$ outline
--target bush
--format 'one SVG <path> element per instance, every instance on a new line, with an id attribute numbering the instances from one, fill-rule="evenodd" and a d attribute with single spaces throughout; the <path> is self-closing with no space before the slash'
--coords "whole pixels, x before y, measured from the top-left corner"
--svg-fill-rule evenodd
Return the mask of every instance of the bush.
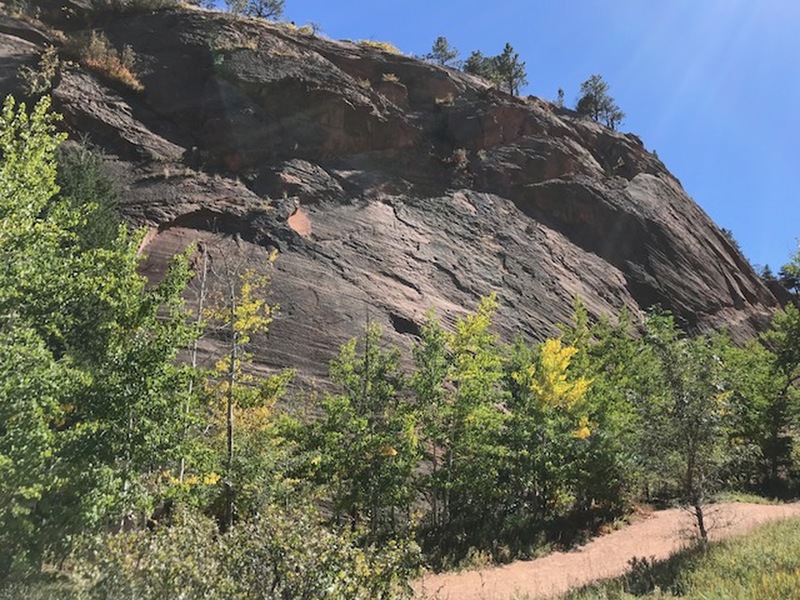
<path id="1" fill-rule="evenodd" d="M 143 532 L 112 534 L 87 539 L 78 555 L 75 570 L 75 590 L 81 597 L 92 599 L 139 600 L 168 598 L 251 599 L 313 598 L 318 599 L 370 599 L 411 597 L 408 583 L 417 560 L 415 547 L 389 542 L 379 551 L 374 548 L 360 549 L 350 533 L 329 531 L 320 526 L 309 511 L 290 513 L 270 508 L 264 515 L 249 522 L 241 523 L 225 534 L 220 534 L 214 522 L 203 516 L 180 514 L 172 526 L 159 528 L 154 532 Z"/>
<path id="2" fill-rule="evenodd" d="M 41 54 L 36 69 L 28 66 L 23 66 L 19 69 L 18 76 L 22 84 L 23 92 L 29 96 L 40 96 L 49 93 L 53 87 L 60 68 L 60 61 L 56 49 L 52 46 L 48 46 Z"/>
<path id="3" fill-rule="evenodd" d="M 118 52 L 103 33 L 92 32 L 89 36 L 78 36 L 68 41 L 67 50 L 74 55 L 85 67 L 108 78 L 121 83 L 133 90 L 139 92 L 143 91 L 144 87 L 133 72 L 135 60 L 135 54 L 130 46 L 123 47 L 122 51 Z"/>

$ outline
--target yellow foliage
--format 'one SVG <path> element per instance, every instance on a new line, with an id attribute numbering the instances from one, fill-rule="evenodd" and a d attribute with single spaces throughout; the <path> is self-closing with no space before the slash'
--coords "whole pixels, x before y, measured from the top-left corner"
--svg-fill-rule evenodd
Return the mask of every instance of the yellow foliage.
<path id="1" fill-rule="evenodd" d="M 273 319 L 272 314 L 274 307 L 268 305 L 264 299 L 256 296 L 257 289 L 264 286 L 254 275 L 245 274 L 242 281 L 239 300 L 236 308 L 234 320 L 234 330 L 241 335 L 245 333 L 262 332 L 266 333 Z"/>
<path id="2" fill-rule="evenodd" d="M 204 310 L 204 316 L 208 321 L 229 327 L 232 321 L 233 328 L 237 335 L 237 345 L 243 346 L 249 343 L 251 333 L 267 333 L 275 312 L 280 308 L 276 305 L 269 305 L 264 298 L 269 280 L 268 276 L 258 274 L 253 271 L 246 271 L 241 277 L 233 311 L 229 298 L 223 298 L 214 306 Z M 216 368 L 221 371 L 227 370 L 228 366 L 223 366 L 221 362 Z M 275 260 L 271 254 L 269 261 Z"/>
<path id="3" fill-rule="evenodd" d="M 215 473 L 211 473 L 206 475 L 203 479 L 203 484 L 209 486 L 213 486 L 217 484 L 221 478 L 219 474 Z"/>
<path id="4" fill-rule="evenodd" d="M 592 425 L 589 421 L 588 416 L 581 416 L 578 427 L 572 434 L 573 437 L 579 439 L 584 439 L 588 438 L 591 434 L 590 425 Z"/>
<path id="5" fill-rule="evenodd" d="M 380 455 L 384 457 L 392 457 L 397 456 L 398 452 L 395 448 L 390 445 L 384 445 L 380 450 Z"/>
<path id="6" fill-rule="evenodd" d="M 450 342 L 457 354 L 475 354 L 481 350 L 481 345 L 485 344 L 493 339 L 488 330 L 498 306 L 497 294 L 494 292 L 482 299 L 475 313 L 458 320 L 456 324 L 456 335 L 451 337 Z"/>
<path id="7" fill-rule="evenodd" d="M 541 352 L 540 368 L 531 367 L 530 388 L 532 392 L 538 396 L 541 402 L 551 406 L 571 409 L 583 400 L 591 384 L 590 380 L 582 377 L 572 380 L 568 380 L 568 370 L 572 357 L 578 352 L 574 346 L 563 346 L 560 339 L 547 339 L 543 345 Z"/>

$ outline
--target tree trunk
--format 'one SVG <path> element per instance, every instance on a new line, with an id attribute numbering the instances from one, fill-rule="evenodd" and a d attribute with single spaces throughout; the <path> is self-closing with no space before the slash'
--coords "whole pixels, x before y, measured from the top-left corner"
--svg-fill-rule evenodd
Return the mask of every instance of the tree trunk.
<path id="1" fill-rule="evenodd" d="M 203 263 L 202 272 L 200 280 L 200 287 L 197 313 L 195 322 L 198 327 L 202 321 L 202 315 L 204 308 L 207 275 L 208 271 L 208 254 L 205 247 L 201 245 L 201 252 L 203 259 Z M 182 438 L 184 443 L 188 432 L 188 419 L 191 408 L 191 400 L 193 392 L 194 379 L 190 377 L 187 393 L 187 398 L 184 413 L 184 424 Z M 198 341 L 196 337 L 192 342 L 191 351 L 190 362 L 192 369 L 192 374 L 196 373 L 198 349 Z M 186 459 L 185 455 L 181 457 L 179 471 L 179 480 L 181 484 L 184 482 L 186 465 Z"/>
<path id="2" fill-rule="evenodd" d="M 236 294 L 234 281 L 230 280 L 229 285 L 230 323 L 230 332 L 231 340 L 228 375 L 227 412 L 227 454 L 226 469 L 227 473 L 226 492 L 226 524 L 228 528 L 233 527 L 234 515 L 234 498 L 232 477 L 233 473 L 234 441 L 234 392 L 236 380 L 236 363 L 238 347 L 238 337 L 236 329 Z"/>
<path id="3" fill-rule="evenodd" d="M 702 544 L 707 544 L 708 540 L 708 535 L 704 520 L 704 512 L 701 503 L 698 498 L 695 498 L 693 505 L 695 516 L 699 531 Z"/>
<path id="4" fill-rule="evenodd" d="M 439 510 L 437 480 L 437 448 L 436 443 L 434 440 L 432 451 L 432 479 L 433 485 L 431 486 L 432 490 L 432 495 L 431 499 L 432 507 L 432 516 L 433 514 L 432 524 L 435 528 L 439 526 Z"/>

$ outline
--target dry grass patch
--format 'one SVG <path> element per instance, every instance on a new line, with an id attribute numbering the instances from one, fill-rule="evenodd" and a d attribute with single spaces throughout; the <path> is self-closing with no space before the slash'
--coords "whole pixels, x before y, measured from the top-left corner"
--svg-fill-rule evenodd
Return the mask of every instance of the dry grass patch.
<path id="1" fill-rule="evenodd" d="M 135 55 L 131 47 L 126 45 L 120 52 L 114 47 L 103 33 L 92 32 L 89 36 L 80 36 L 70 39 L 67 45 L 68 51 L 75 56 L 80 63 L 87 68 L 109 79 L 116 81 L 137 92 L 143 91 L 144 87 L 134 73 Z"/>
<path id="2" fill-rule="evenodd" d="M 402 55 L 402 53 L 397 47 L 392 44 L 388 42 L 379 41 L 371 40 L 359 40 L 357 43 L 359 46 L 371 48 L 383 51 L 391 54 Z"/>

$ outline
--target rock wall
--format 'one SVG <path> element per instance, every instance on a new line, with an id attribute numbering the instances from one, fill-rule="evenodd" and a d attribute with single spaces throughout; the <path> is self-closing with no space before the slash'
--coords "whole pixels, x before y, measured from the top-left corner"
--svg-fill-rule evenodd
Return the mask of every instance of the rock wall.
<path id="1" fill-rule="evenodd" d="M 654 155 L 634 135 L 617 133 L 539 99 L 511 97 L 466 74 L 368 46 L 305 35 L 292 28 L 198 10 L 105 17 L 102 28 L 116 47 L 132 46 L 144 92 L 138 93 L 73 63 L 64 68 L 52 95 L 72 136 L 86 135 L 108 152 L 122 188 L 121 210 L 129 223 L 150 229 L 142 250 L 150 256 L 144 268 L 149 277 L 159 277 L 169 256 L 193 242 L 203 242 L 219 261 L 238 254 L 257 267 L 277 248 L 270 299 L 282 306 L 268 338 L 257 338 L 256 368 L 297 367 L 305 383 L 321 382 L 340 344 L 360 331 L 367 319 L 382 323 L 394 342 L 409 343 L 430 307 L 449 322 L 475 307 L 480 297 L 497 290 L 501 303 L 496 326 L 501 334 L 541 338 L 556 332 L 556 324 L 568 320 L 574 296 L 580 295 L 593 315 L 615 314 L 624 306 L 636 314 L 656 303 L 674 312 L 690 331 L 728 327 L 736 338 L 751 336 L 764 326 L 777 303 L 746 261 Z M 31 64 L 51 34 L 7 17 L 0 24 L 0 83 L 3 93 L 20 93 L 13 75 L 20 64 Z M 52 22 L 72 35 L 88 24 L 79 2 L 68 2 L 71 19 Z"/>

